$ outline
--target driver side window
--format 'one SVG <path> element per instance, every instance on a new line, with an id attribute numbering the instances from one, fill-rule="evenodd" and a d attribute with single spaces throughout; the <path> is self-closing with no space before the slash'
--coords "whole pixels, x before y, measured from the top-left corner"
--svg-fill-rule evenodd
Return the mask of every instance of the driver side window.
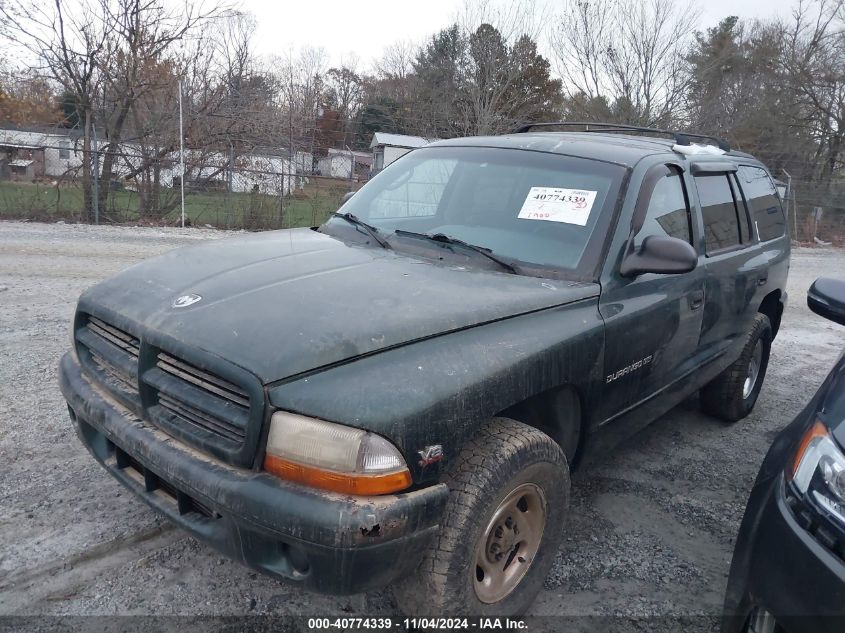
<path id="1" fill-rule="evenodd" d="M 692 236 L 689 205 L 686 190 L 681 173 L 677 168 L 669 165 L 667 174 L 659 180 L 653 189 L 642 226 L 635 239 L 635 248 L 639 248 L 646 237 L 653 235 L 660 235 L 678 238 L 692 244 Z"/>

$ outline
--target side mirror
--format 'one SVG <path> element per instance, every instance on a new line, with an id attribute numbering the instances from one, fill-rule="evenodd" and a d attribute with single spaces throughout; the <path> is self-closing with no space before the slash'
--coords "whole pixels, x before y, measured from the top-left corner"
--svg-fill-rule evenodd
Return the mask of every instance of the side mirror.
<path id="1" fill-rule="evenodd" d="M 818 278 L 812 285 L 808 291 L 807 300 L 808 307 L 817 314 L 841 325 L 845 325 L 845 281 L 831 278 Z"/>
<path id="2" fill-rule="evenodd" d="M 354 191 L 350 191 L 345 194 L 344 195 L 341 200 L 341 206 L 347 202 L 355 193 Z"/>
<path id="3" fill-rule="evenodd" d="M 668 274 L 677 274 L 689 272 L 696 268 L 698 261 L 698 256 L 694 248 L 687 242 L 678 238 L 659 235 L 652 235 L 645 238 L 638 251 L 631 250 L 623 259 L 620 269 L 620 274 L 624 277 L 635 277 L 645 273 Z"/>

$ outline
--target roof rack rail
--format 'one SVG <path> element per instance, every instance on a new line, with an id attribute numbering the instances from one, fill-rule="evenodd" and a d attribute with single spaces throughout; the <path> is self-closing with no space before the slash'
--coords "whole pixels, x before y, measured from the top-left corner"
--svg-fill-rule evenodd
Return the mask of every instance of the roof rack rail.
<path id="1" fill-rule="evenodd" d="M 680 145 L 691 145 L 691 139 L 698 139 L 714 141 L 720 149 L 726 152 L 732 151 L 728 142 L 715 136 L 681 131 L 676 131 L 647 127 L 624 124 L 601 122 L 574 122 L 560 121 L 558 122 L 545 122 L 525 124 L 516 129 L 514 133 L 525 133 L 539 127 L 583 127 L 585 132 L 637 132 L 666 135 L 673 137 L 676 143 Z"/>

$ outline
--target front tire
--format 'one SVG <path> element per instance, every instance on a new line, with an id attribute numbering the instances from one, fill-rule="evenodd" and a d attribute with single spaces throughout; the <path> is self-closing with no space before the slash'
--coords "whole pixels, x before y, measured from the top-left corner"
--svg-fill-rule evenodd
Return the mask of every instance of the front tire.
<path id="1" fill-rule="evenodd" d="M 772 339 L 771 325 L 767 316 L 758 312 L 743 349 L 738 359 L 705 387 L 701 391 L 701 404 L 705 412 L 729 422 L 735 422 L 747 416 L 752 410 L 757 400 L 767 369 Z"/>
<path id="2" fill-rule="evenodd" d="M 516 616 L 525 612 L 538 594 L 558 550 L 568 509 L 570 482 L 568 464 L 561 448 L 549 437 L 540 431 L 510 419 L 496 418 L 469 440 L 447 470 L 446 480 L 451 492 L 439 532 L 426 552 L 415 576 L 400 583 L 393 591 L 400 609 L 409 616 L 477 615 L 488 616 Z"/>

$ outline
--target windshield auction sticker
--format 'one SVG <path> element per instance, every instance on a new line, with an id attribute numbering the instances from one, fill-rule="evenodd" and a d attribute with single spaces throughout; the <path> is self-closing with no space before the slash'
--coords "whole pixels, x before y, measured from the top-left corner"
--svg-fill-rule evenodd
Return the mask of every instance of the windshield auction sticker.
<path id="1" fill-rule="evenodd" d="M 587 222 L 597 194 L 597 191 L 544 187 L 532 187 L 518 215 L 519 219 L 542 220 L 586 226 Z"/>

